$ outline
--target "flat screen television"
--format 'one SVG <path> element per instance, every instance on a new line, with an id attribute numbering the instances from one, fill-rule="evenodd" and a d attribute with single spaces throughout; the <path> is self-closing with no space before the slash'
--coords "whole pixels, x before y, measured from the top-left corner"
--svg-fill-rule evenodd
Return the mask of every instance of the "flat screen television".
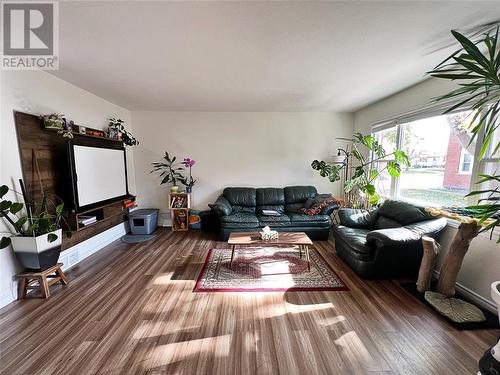
<path id="1" fill-rule="evenodd" d="M 73 202 L 74 207 L 76 211 L 125 198 L 129 196 L 127 178 L 126 155 L 124 148 L 110 148 L 103 146 L 98 147 L 78 144 L 73 141 L 68 141 L 68 152 L 70 165 Z"/>

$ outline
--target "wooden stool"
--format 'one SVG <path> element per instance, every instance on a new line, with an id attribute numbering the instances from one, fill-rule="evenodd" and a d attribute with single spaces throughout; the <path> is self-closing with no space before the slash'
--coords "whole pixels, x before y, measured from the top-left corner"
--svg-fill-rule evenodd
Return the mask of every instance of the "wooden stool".
<path id="1" fill-rule="evenodd" d="M 54 284 L 60 281 L 64 285 L 68 285 L 68 280 L 61 268 L 64 263 L 59 263 L 52 267 L 40 272 L 27 272 L 16 275 L 20 279 L 19 284 L 19 300 L 25 299 L 28 289 L 39 289 L 44 299 L 50 297 L 50 292 L 49 287 Z"/>

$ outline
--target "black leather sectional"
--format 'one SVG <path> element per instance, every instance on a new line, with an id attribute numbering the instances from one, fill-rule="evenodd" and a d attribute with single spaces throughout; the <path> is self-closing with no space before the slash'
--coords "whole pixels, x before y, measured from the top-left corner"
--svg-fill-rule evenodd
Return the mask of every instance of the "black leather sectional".
<path id="1" fill-rule="evenodd" d="M 260 231 L 263 227 L 268 226 L 275 230 L 291 232 L 305 232 L 313 240 L 328 240 L 331 223 L 331 214 L 338 206 L 334 204 L 327 206 L 317 215 L 310 216 L 300 212 L 309 198 L 314 199 L 318 194 L 316 188 L 312 186 L 291 186 L 283 188 L 260 188 L 236 187 L 227 187 L 211 207 L 219 217 L 220 223 L 220 236 L 222 240 L 227 240 L 231 232 L 238 231 Z M 278 211 L 281 216 L 266 216 L 261 213 L 265 209 Z"/>

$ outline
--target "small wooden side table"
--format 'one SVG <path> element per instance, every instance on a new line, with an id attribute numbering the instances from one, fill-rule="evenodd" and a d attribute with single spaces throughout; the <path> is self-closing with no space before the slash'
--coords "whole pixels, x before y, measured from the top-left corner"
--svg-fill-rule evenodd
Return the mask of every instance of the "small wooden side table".
<path id="1" fill-rule="evenodd" d="M 25 272 L 18 275 L 19 281 L 19 299 L 21 300 L 25 298 L 29 289 L 39 289 L 43 298 L 47 298 L 50 297 L 50 291 L 49 287 L 60 281 L 64 285 L 68 285 L 68 280 L 61 268 L 64 263 L 57 263 L 56 265 L 41 272 Z"/>

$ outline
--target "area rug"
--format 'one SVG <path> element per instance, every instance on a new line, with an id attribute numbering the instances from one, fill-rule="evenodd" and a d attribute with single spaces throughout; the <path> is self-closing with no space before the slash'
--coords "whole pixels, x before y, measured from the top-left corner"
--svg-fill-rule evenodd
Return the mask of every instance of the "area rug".
<path id="1" fill-rule="evenodd" d="M 310 270 L 309 270 L 304 252 L 300 259 L 298 247 L 242 247 L 236 249 L 232 266 L 230 268 L 231 249 L 213 249 L 209 252 L 194 289 L 195 292 L 260 292 L 283 291 L 345 291 L 349 290 L 347 286 L 317 251 L 311 246 L 310 251 Z"/>

